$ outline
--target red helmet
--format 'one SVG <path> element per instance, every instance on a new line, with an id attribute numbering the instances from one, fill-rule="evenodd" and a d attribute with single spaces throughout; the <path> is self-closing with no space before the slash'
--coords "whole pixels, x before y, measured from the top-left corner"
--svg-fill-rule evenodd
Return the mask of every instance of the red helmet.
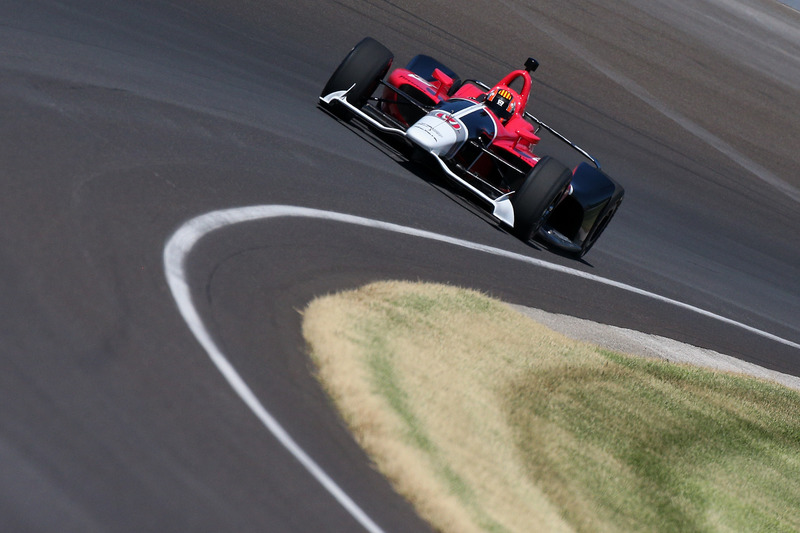
<path id="1" fill-rule="evenodd" d="M 520 97 L 516 92 L 505 85 L 497 85 L 488 94 L 485 101 L 485 105 L 499 118 L 503 121 L 505 121 L 512 117 L 518 105 Z"/>

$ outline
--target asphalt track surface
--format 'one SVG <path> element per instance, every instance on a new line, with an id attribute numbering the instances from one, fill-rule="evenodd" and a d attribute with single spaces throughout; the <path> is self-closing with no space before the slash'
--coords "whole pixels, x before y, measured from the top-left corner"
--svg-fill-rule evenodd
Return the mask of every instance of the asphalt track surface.
<path id="1" fill-rule="evenodd" d="M 670 2 L 512 1 L 444 3 L 341 0 L 337 2 L 182 1 L 165 2 L 3 0 L 0 4 L 0 171 L 2 178 L 0 244 L 0 531 L 359 531 L 362 526 L 265 427 L 217 369 L 181 314 L 164 272 L 166 242 L 186 221 L 216 210 L 285 204 L 362 217 L 494 247 L 634 286 L 728 318 L 794 343 L 800 342 L 800 119 L 800 15 L 771 0 L 706 0 L 683 6 Z M 339 489 L 384 531 L 424 531 L 427 527 L 370 466 L 316 386 L 300 333 L 300 310 L 313 296 L 392 278 L 437 281 L 478 288 L 507 301 L 675 338 L 798 376 L 800 349 L 680 307 L 560 272 L 412 235 L 319 218 L 279 217 L 234 223 L 209 233 L 192 246 L 184 264 L 191 303 L 214 342 L 258 400 Z M 319 90 L 348 49 L 367 33 L 387 44 L 401 65 L 419 51 L 434 55 L 463 75 L 492 82 L 533 55 L 541 61 L 531 110 L 593 153 L 628 190 L 622 209 L 594 250 L 581 263 L 517 241 L 427 171 L 408 164 L 368 133 L 339 122 L 315 106 Z"/>

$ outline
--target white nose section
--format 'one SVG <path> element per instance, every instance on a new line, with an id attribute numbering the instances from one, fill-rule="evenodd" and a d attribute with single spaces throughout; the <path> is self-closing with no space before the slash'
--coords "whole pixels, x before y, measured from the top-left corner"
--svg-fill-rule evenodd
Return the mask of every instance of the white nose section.
<path id="1" fill-rule="evenodd" d="M 434 155 L 444 158 L 449 158 L 453 156 L 467 138 L 467 131 L 465 125 L 451 114 L 440 110 L 434 110 L 409 127 L 406 133 L 406 138 L 415 144 Z"/>

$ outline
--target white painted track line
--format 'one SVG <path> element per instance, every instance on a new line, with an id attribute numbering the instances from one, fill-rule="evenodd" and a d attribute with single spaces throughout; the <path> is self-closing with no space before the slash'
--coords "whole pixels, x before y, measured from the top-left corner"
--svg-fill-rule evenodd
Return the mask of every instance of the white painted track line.
<path id="1" fill-rule="evenodd" d="M 800 350 L 800 344 L 682 302 L 609 279 L 505 250 L 400 225 L 329 211 L 286 205 L 262 205 L 221 210 L 201 215 L 186 222 L 167 241 L 164 251 L 164 265 L 167 282 L 180 312 L 191 331 L 231 387 L 271 433 L 342 506 L 366 530 L 372 533 L 383 533 L 381 529 L 300 447 L 261 403 L 215 343 L 194 306 L 185 271 L 186 260 L 196 243 L 215 230 L 240 223 L 278 218 L 296 217 L 338 222 L 392 232 L 427 239 L 523 262 L 538 267 L 578 277 L 633 293 L 694 312 Z"/>

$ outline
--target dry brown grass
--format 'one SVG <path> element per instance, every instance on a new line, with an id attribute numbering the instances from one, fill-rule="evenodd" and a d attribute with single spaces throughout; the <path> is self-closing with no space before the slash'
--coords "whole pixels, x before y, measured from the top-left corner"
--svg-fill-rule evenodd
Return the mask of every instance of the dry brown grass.
<path id="1" fill-rule="evenodd" d="M 373 284 L 358 291 L 317 300 L 304 313 L 304 333 L 317 364 L 320 379 L 356 437 L 381 470 L 418 509 L 421 515 L 444 530 L 464 532 L 494 529 L 493 523 L 510 530 L 569 530 L 539 488 L 532 484 L 517 457 L 501 397 L 492 385 L 509 382 L 516 373 L 532 368 L 543 358 L 529 357 L 531 345 L 550 351 L 568 340 L 536 325 L 505 306 L 477 295 L 440 286 L 425 286 L 422 291 L 409 292 L 410 286 L 398 283 Z M 499 331 L 486 319 L 491 315 L 506 327 Z M 398 327 L 391 333 L 385 326 L 386 321 Z M 496 365 L 497 358 L 509 364 Z"/>
<path id="2" fill-rule="evenodd" d="M 454 532 L 497 531 L 738 530 L 761 511 L 760 525 L 799 526 L 791 511 L 775 521 L 782 508 L 800 509 L 800 465 L 797 394 L 762 382 L 617 355 L 568 339 L 528 319 L 502 303 L 473 292 L 443 286 L 390 282 L 370 285 L 359 290 L 315 300 L 304 313 L 304 331 L 322 383 L 356 437 L 387 478 L 437 530 Z M 744 494 L 758 494 L 757 512 L 741 501 Z M 707 434 L 708 425 L 717 424 L 718 435 Z"/>

